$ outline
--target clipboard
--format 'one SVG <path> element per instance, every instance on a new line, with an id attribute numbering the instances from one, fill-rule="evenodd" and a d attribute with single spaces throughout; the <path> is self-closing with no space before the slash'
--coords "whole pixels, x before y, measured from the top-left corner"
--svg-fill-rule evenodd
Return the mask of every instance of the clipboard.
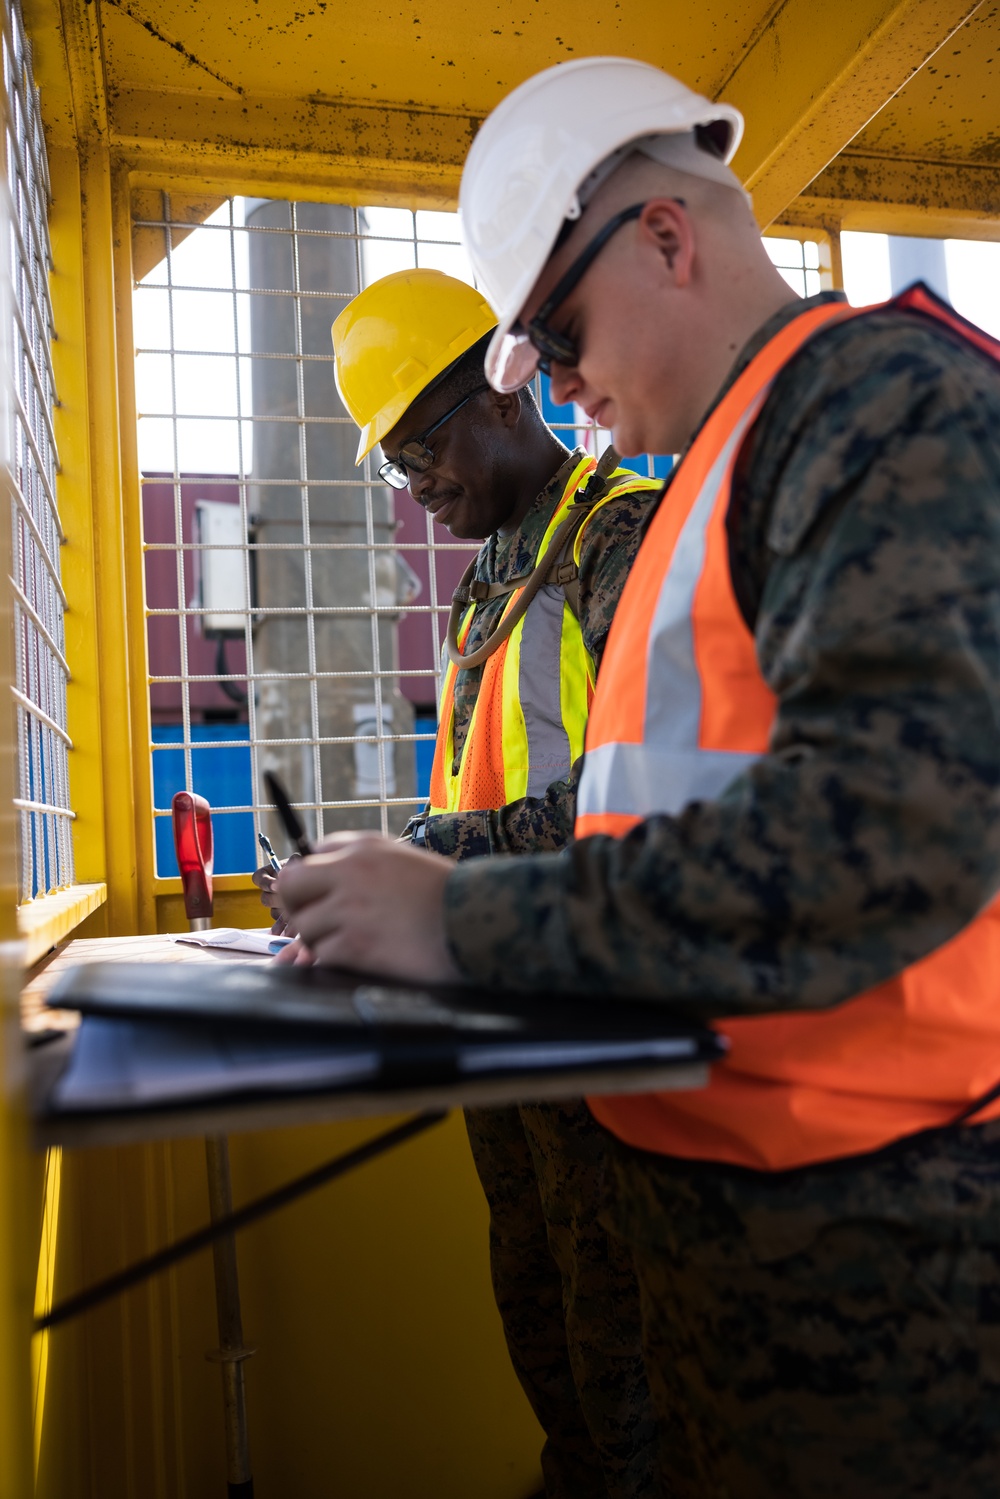
<path id="1" fill-rule="evenodd" d="M 106 1107 L 152 1107 L 185 1097 L 253 1096 L 271 1092 L 366 1090 L 379 1092 L 613 1068 L 619 1073 L 709 1062 L 724 1055 L 724 1041 L 709 1029 L 686 1022 L 655 1003 L 411 986 L 331 970 L 216 963 L 204 967 L 97 962 L 66 970 L 45 1000 L 52 1008 L 78 1010 L 84 1015 L 75 1076 L 72 1062 L 63 1077 L 72 1081 L 65 1102 L 82 1099 L 79 1067 L 99 1054 L 136 1074 L 131 1085 L 109 1090 Z M 94 1087 L 91 1107 L 100 1106 L 100 1087 Z M 165 1070 L 155 1076 L 158 1056 Z M 51 1101 L 59 1107 L 60 1086 Z M 177 1058 L 169 1074 L 167 1057 Z"/>

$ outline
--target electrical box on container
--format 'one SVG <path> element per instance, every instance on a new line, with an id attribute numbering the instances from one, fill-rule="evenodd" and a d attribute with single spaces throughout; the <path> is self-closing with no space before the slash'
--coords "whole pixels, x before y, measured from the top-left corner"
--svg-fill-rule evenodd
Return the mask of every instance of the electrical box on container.
<path id="1" fill-rule="evenodd" d="M 247 581 L 248 575 L 246 541 L 242 510 L 239 504 L 200 499 L 195 504 L 195 539 L 205 550 L 195 551 L 195 606 L 207 612 L 196 616 L 200 632 L 207 638 L 243 637 L 249 603 Z"/>

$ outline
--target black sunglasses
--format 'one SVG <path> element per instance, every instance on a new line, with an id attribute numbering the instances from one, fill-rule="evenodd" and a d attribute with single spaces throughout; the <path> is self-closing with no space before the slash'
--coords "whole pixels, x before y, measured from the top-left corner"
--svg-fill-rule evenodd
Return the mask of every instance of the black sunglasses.
<path id="1" fill-rule="evenodd" d="M 647 204 L 637 203 L 621 211 L 610 219 L 591 241 L 567 270 L 526 328 L 521 330 L 526 336 L 539 355 L 537 366 L 543 373 L 550 374 L 552 362 L 570 367 L 577 366 L 580 351 L 574 339 L 549 327 L 549 319 L 576 287 L 590 266 L 614 234 L 625 224 L 640 217 Z M 684 199 L 674 199 L 679 205 L 684 206 Z"/>
<path id="2" fill-rule="evenodd" d="M 427 439 L 454 416 L 470 401 L 490 387 L 484 382 L 469 393 L 421 434 L 409 439 L 401 446 L 396 461 L 385 461 L 378 469 L 378 474 L 381 479 L 395 489 L 405 489 L 410 482 L 407 470 L 415 472 L 426 472 L 435 461 L 435 454 L 427 445 Z"/>

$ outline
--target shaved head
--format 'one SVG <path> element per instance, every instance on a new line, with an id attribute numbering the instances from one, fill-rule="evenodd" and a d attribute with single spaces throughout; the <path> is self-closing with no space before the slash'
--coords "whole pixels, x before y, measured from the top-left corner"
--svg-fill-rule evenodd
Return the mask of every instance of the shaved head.
<path id="1" fill-rule="evenodd" d="M 594 207 L 604 219 L 609 217 L 620 208 L 644 198 L 660 196 L 682 198 L 695 214 L 727 223 L 735 230 L 748 230 L 760 238 L 749 199 L 735 180 L 732 186 L 661 163 L 638 151 L 630 153 L 601 185 L 590 199 L 579 224 Z"/>
<path id="2" fill-rule="evenodd" d="M 642 203 L 642 216 L 619 229 L 552 317 L 552 326 L 574 338 L 581 355 L 575 368 L 552 365 L 554 399 L 576 401 L 613 431 L 616 448 L 625 453 L 680 451 L 690 439 L 741 348 L 764 321 L 795 296 L 767 257 L 746 195 L 740 189 L 663 164 L 634 151 L 600 184 L 578 220 L 550 258 L 520 316 L 526 325 L 555 285 L 604 225 L 625 208 Z"/>

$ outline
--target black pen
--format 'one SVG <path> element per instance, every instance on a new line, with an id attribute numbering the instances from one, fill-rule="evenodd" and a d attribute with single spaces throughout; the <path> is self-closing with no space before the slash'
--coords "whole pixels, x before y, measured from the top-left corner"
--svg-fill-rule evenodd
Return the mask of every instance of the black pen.
<path id="1" fill-rule="evenodd" d="M 274 874 L 280 874 L 281 870 L 281 865 L 275 854 L 274 850 L 267 835 L 262 832 L 257 834 L 259 844 L 267 860 L 269 867 Z"/>
<path id="2" fill-rule="evenodd" d="M 290 840 L 301 857 L 309 857 L 313 852 L 312 846 L 306 836 L 304 827 L 292 806 L 283 785 L 275 774 L 265 769 L 263 776 L 275 807 L 281 819 Z"/>

